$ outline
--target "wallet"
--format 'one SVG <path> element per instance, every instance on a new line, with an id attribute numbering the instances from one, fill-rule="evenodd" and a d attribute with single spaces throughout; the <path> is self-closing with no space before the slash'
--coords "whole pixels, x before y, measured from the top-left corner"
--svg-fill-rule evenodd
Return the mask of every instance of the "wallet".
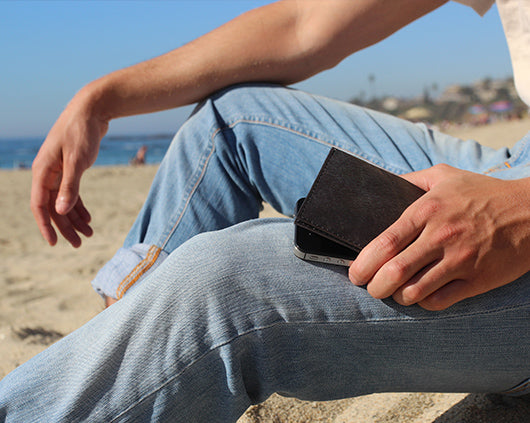
<path id="1" fill-rule="evenodd" d="M 399 218 L 406 208 L 426 192 L 399 176 L 335 148 L 332 148 L 309 192 L 297 213 L 294 224 L 302 227 L 358 252 Z"/>

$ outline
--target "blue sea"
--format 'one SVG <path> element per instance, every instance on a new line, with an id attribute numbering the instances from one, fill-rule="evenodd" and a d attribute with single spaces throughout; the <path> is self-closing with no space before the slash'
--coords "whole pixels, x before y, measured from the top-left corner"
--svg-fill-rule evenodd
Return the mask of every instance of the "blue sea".
<path id="1" fill-rule="evenodd" d="M 127 165 L 142 145 L 147 146 L 146 163 L 151 164 L 155 164 L 160 163 L 174 135 L 168 134 L 160 135 L 130 136 L 110 136 L 104 137 L 101 143 L 99 154 L 95 163 L 96 166 Z M 30 168 L 33 161 L 45 137 L 39 138 L 35 137 L 33 138 L 0 138 L 0 168 L 6 169 L 23 168 Z"/>

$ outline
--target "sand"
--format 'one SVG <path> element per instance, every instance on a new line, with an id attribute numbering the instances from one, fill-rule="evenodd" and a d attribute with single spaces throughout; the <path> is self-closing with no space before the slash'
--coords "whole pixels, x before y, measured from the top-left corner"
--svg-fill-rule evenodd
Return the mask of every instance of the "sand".
<path id="1" fill-rule="evenodd" d="M 102 301 L 93 291 L 89 283 L 99 269 L 120 246 L 143 202 L 156 170 L 156 165 L 135 168 L 123 167 L 95 168 L 88 171 L 83 180 L 81 190 L 84 201 L 92 214 L 95 234 L 77 251 L 63 241 L 51 249 L 41 238 L 29 208 L 31 174 L 29 170 L 0 171 L 0 278 L 0 378 L 44 348 L 80 326 L 103 309 Z M 416 393 L 389 393 L 329 402 L 306 402 L 274 396 L 264 403 L 250 408 L 239 423 L 262 422 L 437 422 L 528 422 L 530 407 L 527 403 L 500 404 L 480 395 Z M 530 130 L 530 119 L 514 122 L 504 122 L 480 128 L 452 128 L 449 132 L 464 138 L 473 138 L 492 146 L 510 145 Z M 275 215 L 267 206 L 263 215 Z"/>

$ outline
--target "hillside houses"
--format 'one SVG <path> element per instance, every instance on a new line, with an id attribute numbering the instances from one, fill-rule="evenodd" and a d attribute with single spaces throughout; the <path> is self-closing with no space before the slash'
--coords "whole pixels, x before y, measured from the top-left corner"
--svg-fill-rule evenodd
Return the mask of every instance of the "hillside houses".
<path id="1" fill-rule="evenodd" d="M 528 114 L 528 108 L 518 97 L 512 78 L 504 79 L 494 79 L 486 78 L 469 85 L 460 85 L 456 84 L 446 87 L 436 98 L 432 98 L 427 87 L 424 92 L 422 97 L 411 99 L 403 99 L 392 97 L 375 98 L 366 102 L 361 102 L 354 98 L 353 102 L 373 109 L 379 110 L 414 121 L 425 121 L 431 123 L 438 123 L 446 121 L 473 124 L 483 124 L 493 120 L 518 118 Z"/>

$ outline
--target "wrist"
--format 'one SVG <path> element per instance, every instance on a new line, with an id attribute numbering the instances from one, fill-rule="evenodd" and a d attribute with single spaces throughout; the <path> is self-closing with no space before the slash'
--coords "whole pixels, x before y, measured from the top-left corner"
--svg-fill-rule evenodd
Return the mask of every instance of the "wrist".
<path id="1" fill-rule="evenodd" d="M 81 102 L 91 116 L 107 123 L 113 119 L 140 114 L 159 111 L 178 106 L 182 104 L 171 100 L 172 90 L 167 87 L 172 85 L 163 76 L 156 73 L 150 64 L 155 58 L 148 62 L 143 62 L 133 66 L 110 73 L 88 84 L 80 90 L 78 94 Z"/>
<path id="2" fill-rule="evenodd" d="M 102 78 L 85 85 L 74 97 L 72 102 L 81 112 L 87 116 L 89 120 L 96 119 L 104 123 L 108 124 L 109 121 L 117 117 L 112 111 L 111 106 L 111 98 L 112 96 L 109 84 Z"/>

